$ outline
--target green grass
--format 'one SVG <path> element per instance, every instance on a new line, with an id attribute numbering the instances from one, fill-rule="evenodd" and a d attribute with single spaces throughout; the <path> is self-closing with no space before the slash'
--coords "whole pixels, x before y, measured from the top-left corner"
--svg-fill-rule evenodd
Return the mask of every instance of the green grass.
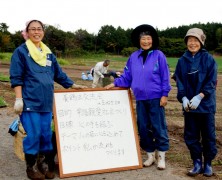
<path id="1" fill-rule="evenodd" d="M 167 59 L 170 69 L 170 70 L 172 73 L 175 69 L 177 62 L 179 58 L 175 58 L 169 57 Z M 218 57 L 214 57 L 214 58 L 218 65 L 218 73 L 222 73 L 222 56 Z"/>
<path id="2" fill-rule="evenodd" d="M 9 76 L 3 75 L 1 72 L 0 74 L 0 81 L 5 82 L 9 82 L 10 81 Z"/>
<path id="3" fill-rule="evenodd" d="M 218 65 L 218 72 L 221 73 L 222 73 L 222 57 L 215 57 L 215 59 Z"/>
<path id="4" fill-rule="evenodd" d="M 64 59 L 60 58 L 57 59 L 60 65 L 70 65 L 70 62 Z"/>
<path id="5" fill-rule="evenodd" d="M 93 67 L 98 62 L 107 59 L 111 60 L 111 63 L 110 68 L 113 70 L 121 70 L 124 68 L 125 64 L 128 59 L 128 57 L 118 56 L 119 55 L 100 54 L 90 54 L 92 55 L 88 55 L 80 57 L 69 58 L 63 59 L 65 58 L 58 58 L 58 61 L 60 65 L 65 66 L 74 65 L 89 66 Z M 175 70 L 175 67 L 179 58 L 167 57 L 168 62 L 170 69 L 171 73 L 172 72 Z M 10 61 L 12 53 L 0 53 L 0 62 L 6 63 L 10 63 Z M 222 73 L 222 56 L 214 57 L 218 65 L 218 73 Z"/>
<path id="6" fill-rule="evenodd" d="M 0 107 L 4 107 L 8 105 L 7 104 L 4 100 L 3 97 L 0 96 Z"/>
<path id="7" fill-rule="evenodd" d="M 174 72 L 178 59 L 179 58 L 175 58 L 169 57 L 167 59 L 170 70 L 170 72 Z"/>
<path id="8" fill-rule="evenodd" d="M 101 54 L 91 54 L 86 56 L 78 57 L 66 59 L 70 64 L 74 65 L 89 66 L 94 67 L 96 63 L 104 60 L 107 59 L 111 60 L 111 63 L 110 68 L 113 70 L 121 70 L 123 69 L 128 58 L 128 57 L 119 56 L 115 55 Z"/>

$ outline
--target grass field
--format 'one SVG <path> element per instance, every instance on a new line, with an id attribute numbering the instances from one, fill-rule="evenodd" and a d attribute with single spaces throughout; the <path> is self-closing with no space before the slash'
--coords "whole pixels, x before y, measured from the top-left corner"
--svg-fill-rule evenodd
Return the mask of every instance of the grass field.
<path id="1" fill-rule="evenodd" d="M 76 65 L 89 66 L 93 67 L 96 63 L 97 62 L 107 59 L 111 60 L 112 64 L 112 68 L 116 70 L 121 70 L 124 68 L 125 64 L 128 59 L 128 57 L 114 55 L 102 54 L 93 54 L 91 55 L 73 58 L 64 59 L 60 58 L 58 58 L 58 61 L 61 66 L 66 65 Z M 3 63 L 10 63 L 10 61 L 12 53 L 0 53 L 0 62 Z M 167 57 L 167 59 L 170 69 L 171 72 L 173 72 L 177 63 L 178 59 L 178 58 Z M 216 56 L 215 59 L 218 65 L 218 73 L 222 73 L 222 56 Z"/>

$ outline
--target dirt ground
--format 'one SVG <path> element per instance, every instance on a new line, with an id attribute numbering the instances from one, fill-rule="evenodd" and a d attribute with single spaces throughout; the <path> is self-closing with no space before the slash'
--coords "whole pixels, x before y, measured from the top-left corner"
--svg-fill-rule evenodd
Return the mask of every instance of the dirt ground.
<path id="1" fill-rule="evenodd" d="M 207 178 L 202 175 L 199 175 L 194 178 L 191 178 L 186 175 L 187 170 L 192 167 L 192 162 L 188 151 L 183 139 L 183 117 L 181 109 L 181 105 L 176 98 L 176 91 L 177 91 L 174 80 L 171 83 L 173 87 L 169 95 L 168 104 L 166 107 L 166 116 L 170 141 L 170 150 L 166 154 L 167 169 L 163 171 L 158 171 L 155 165 L 151 167 L 141 169 L 117 172 L 99 174 L 75 177 L 68 178 L 68 179 L 87 180 L 116 180 L 135 179 L 139 180 L 148 179 L 194 179 L 222 179 L 222 123 L 221 119 L 222 113 L 222 75 L 218 75 L 217 98 L 216 128 L 217 132 L 217 141 L 218 153 L 213 163 L 214 176 Z M 10 124 L 16 116 L 13 111 L 13 107 L 15 96 L 13 91 L 10 87 L 10 83 L 6 82 L 0 82 L 0 96 L 3 96 L 8 106 L 0 108 L 0 141 L 1 139 L 0 148 L 0 179 L 8 179 L 12 180 L 17 179 L 27 179 L 25 172 L 25 162 L 20 160 L 14 153 L 13 142 L 13 138 L 7 131 Z M 91 88 L 91 81 L 85 81 L 81 80 L 81 73 L 84 72 L 89 71 L 90 67 L 82 66 L 71 66 L 69 67 L 63 67 L 63 71 L 67 73 L 75 82 L 77 84 L 83 84 Z M 0 72 L 8 75 L 9 71 L 9 65 L 0 64 Z M 141 150 L 143 161 L 147 158 L 145 153 Z M 60 85 L 55 85 L 56 90 L 62 88 Z M 59 179 L 58 171 L 55 179 Z"/>

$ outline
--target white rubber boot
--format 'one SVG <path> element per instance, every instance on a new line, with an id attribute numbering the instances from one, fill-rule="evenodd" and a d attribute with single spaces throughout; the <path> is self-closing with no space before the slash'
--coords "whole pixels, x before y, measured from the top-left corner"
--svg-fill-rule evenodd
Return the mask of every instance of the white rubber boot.
<path id="1" fill-rule="evenodd" d="M 156 159 L 155 158 L 155 152 L 147 152 L 148 158 L 143 164 L 144 166 L 148 167 L 154 164 Z"/>
<path id="2" fill-rule="evenodd" d="M 166 166 L 165 165 L 165 152 L 161 151 L 158 151 L 158 159 L 157 168 L 160 170 L 164 170 Z"/>

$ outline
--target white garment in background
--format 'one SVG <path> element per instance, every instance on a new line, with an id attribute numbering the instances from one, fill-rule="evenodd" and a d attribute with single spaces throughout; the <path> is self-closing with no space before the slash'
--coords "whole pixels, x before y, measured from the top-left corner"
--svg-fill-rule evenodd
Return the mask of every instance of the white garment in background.
<path id="1" fill-rule="evenodd" d="M 102 82 L 102 78 L 100 77 L 104 75 L 102 74 L 106 74 L 108 70 L 108 66 L 106 67 L 103 66 L 104 61 L 100 62 L 99 62 L 95 65 L 94 69 L 93 80 L 92 88 L 95 88 L 98 84 L 99 83 L 101 84 Z"/>

